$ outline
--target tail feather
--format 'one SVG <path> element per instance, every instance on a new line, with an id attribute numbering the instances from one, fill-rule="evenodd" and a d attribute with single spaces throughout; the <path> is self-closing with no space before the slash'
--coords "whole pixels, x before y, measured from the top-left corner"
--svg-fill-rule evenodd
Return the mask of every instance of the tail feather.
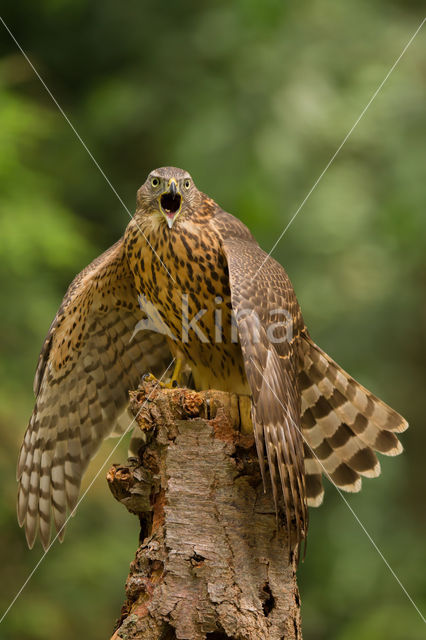
<path id="1" fill-rule="evenodd" d="M 305 469 L 307 477 L 308 504 L 313 507 L 321 504 L 323 498 L 322 473 L 326 473 L 338 487 L 347 491 L 356 492 L 361 489 L 361 476 L 376 477 L 380 474 L 380 466 L 375 451 L 391 456 L 399 454 L 402 450 L 402 446 L 395 434 L 404 431 L 409 425 L 400 415 L 358 383 L 344 371 L 308 337 L 304 335 L 302 369 L 299 376 L 302 395 L 302 427 L 305 440 Z"/>
<path id="2" fill-rule="evenodd" d="M 404 432 L 409 425 L 405 419 L 355 380 L 314 343 L 309 339 L 309 347 L 307 365 L 310 361 L 310 370 L 308 374 L 313 382 L 322 382 L 331 394 L 336 388 L 352 408 L 353 415 L 356 411 L 381 429 L 394 432 Z"/>

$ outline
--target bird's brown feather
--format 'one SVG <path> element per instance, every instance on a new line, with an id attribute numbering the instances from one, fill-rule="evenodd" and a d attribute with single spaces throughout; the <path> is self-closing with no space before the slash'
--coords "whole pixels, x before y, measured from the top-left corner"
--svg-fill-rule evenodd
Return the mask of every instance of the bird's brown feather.
<path id="1" fill-rule="evenodd" d="M 283 496 L 290 543 L 299 543 L 306 537 L 308 521 L 304 467 L 303 442 L 300 427 L 300 395 L 297 376 L 298 356 L 295 350 L 303 322 L 299 307 L 291 284 L 283 268 L 274 260 L 266 255 L 242 223 L 224 212 L 217 212 L 212 224 L 219 232 L 228 264 L 233 308 L 236 315 L 246 374 L 252 393 L 252 419 L 261 469 L 264 476 L 264 450 L 266 450 L 273 493 L 276 507 L 280 491 Z M 273 323 L 277 323 L 272 335 L 267 333 Z"/>
<path id="2" fill-rule="evenodd" d="M 323 497 L 322 476 L 324 472 L 339 488 L 355 493 L 361 489 L 361 477 L 377 477 L 380 473 L 380 465 L 375 452 L 387 455 L 397 455 L 402 451 L 402 447 L 395 433 L 404 431 L 408 426 L 404 418 L 352 378 L 313 342 L 305 330 L 300 343 L 302 356 L 299 376 L 302 398 L 302 427 L 305 440 L 305 461 L 308 491 L 308 504 L 315 506 L 321 504 Z"/>
<path id="3" fill-rule="evenodd" d="M 138 332 L 132 337 L 136 323 L 144 316 L 138 306 L 137 296 L 124 253 L 122 240 L 86 268 L 72 283 L 46 338 L 39 361 L 35 381 L 36 403 L 21 449 L 18 465 L 18 520 L 25 529 L 30 548 L 34 543 L 38 528 L 44 548 L 48 546 L 50 539 L 50 515 L 52 510 L 55 527 L 62 539 L 68 510 L 72 511 L 77 503 L 82 474 L 105 437 L 111 433 L 117 419 L 127 406 L 129 389 L 136 387 L 142 374 L 149 371 L 160 376 L 170 362 L 170 351 L 163 336 L 145 331 Z"/>

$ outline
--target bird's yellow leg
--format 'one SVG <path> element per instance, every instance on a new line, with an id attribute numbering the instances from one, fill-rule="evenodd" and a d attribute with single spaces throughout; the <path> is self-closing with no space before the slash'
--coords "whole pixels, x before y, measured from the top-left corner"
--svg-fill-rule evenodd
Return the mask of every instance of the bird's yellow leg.
<path id="1" fill-rule="evenodd" d="M 181 376 L 182 368 L 183 361 L 181 357 L 177 357 L 176 360 L 174 370 L 171 378 L 166 385 L 170 388 L 179 386 Z"/>
<path id="2" fill-rule="evenodd" d="M 243 434 L 253 434 L 253 425 L 251 417 L 252 400 L 250 396 L 246 395 L 238 395 L 239 410 L 240 416 L 240 429 Z"/>

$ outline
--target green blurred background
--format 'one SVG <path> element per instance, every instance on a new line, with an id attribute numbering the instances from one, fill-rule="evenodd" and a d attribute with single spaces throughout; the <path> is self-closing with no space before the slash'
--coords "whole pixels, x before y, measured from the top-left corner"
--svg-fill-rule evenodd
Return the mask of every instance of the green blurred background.
<path id="1" fill-rule="evenodd" d="M 129 209 L 133 210 L 136 190 L 153 167 L 170 164 L 190 170 L 198 186 L 247 223 L 265 249 L 269 250 L 421 21 L 423 3 L 412 0 L 330 0 L 292 3 L 275 0 L 157 2 L 64 0 L 2 1 L 2 15 Z M 426 602 L 424 522 L 426 260 L 425 171 L 426 27 L 420 33 L 273 254 L 289 271 L 313 338 L 358 379 L 407 417 L 412 427 L 402 438 L 406 452 L 396 459 L 382 458 L 383 475 L 375 481 L 364 480 L 363 492 L 346 498 L 420 609 Z M 1 317 L 0 413 L 2 486 L 0 516 L 1 608 L 5 609 L 43 553 L 40 546 L 29 552 L 15 518 L 15 462 L 33 402 L 32 379 L 41 343 L 71 278 L 122 234 L 129 217 L 7 33 L 0 24 L 0 241 Z M 123 587 L 138 535 L 138 523 L 111 499 L 105 480 L 107 464 L 69 525 L 65 543 L 52 548 L 0 627 L 1 639 L 32 640 L 108 638 L 123 601 Z M 327 483 L 325 504 L 312 511 L 307 558 L 299 572 L 306 640 L 411 640 L 425 637 L 422 620 L 336 490 Z M 108 440 L 86 476 L 85 487 L 115 443 Z M 127 457 L 123 446 L 112 461 Z"/>

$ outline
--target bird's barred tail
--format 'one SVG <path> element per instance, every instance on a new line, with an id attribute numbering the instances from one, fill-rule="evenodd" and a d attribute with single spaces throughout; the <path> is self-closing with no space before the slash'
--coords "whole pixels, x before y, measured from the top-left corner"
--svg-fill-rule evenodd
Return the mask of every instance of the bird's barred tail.
<path id="1" fill-rule="evenodd" d="M 337 487 L 350 492 L 358 492 L 361 487 L 361 476 L 376 477 L 380 474 L 380 465 L 375 452 L 393 456 L 402 452 L 402 446 L 395 434 L 403 431 L 409 426 L 404 418 L 357 382 L 343 370 L 307 336 L 303 336 L 302 343 L 303 354 L 300 381 L 302 397 L 302 427 L 304 439 L 307 498 L 309 506 L 319 506 L 323 499 L 324 490 L 322 484 L 323 472 Z"/>

